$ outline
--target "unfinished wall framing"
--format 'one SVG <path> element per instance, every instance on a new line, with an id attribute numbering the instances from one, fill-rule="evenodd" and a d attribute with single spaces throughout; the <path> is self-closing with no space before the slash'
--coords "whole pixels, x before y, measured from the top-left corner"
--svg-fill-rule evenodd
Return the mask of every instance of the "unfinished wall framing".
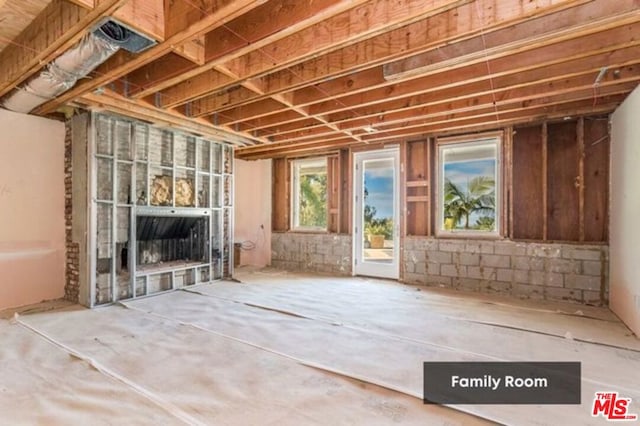
<path id="1" fill-rule="evenodd" d="M 76 116 L 68 123 L 72 134 L 71 162 L 73 173 L 71 201 L 72 218 L 68 257 L 77 263 L 76 267 L 80 272 L 76 278 L 73 268 L 68 269 L 68 286 L 77 286 L 78 301 L 89 306 L 104 304 L 218 279 L 232 274 L 233 186 L 233 148 L 225 144 L 114 115 L 93 113 Z"/>
<path id="2" fill-rule="evenodd" d="M 501 131 L 501 175 L 502 203 L 496 213 L 500 215 L 500 237 L 488 240 L 465 236 L 436 236 L 435 192 L 433 186 L 437 180 L 435 162 L 436 138 L 426 138 L 401 143 L 401 246 L 401 280 L 409 283 L 438 285 L 477 291 L 497 292 L 525 297 L 571 301 L 604 305 L 608 304 L 608 205 L 609 139 L 608 116 L 590 116 L 507 128 Z M 289 232 L 289 158 L 273 159 L 273 225 L 278 235 L 273 244 L 272 264 L 289 269 L 351 274 L 351 264 L 332 257 L 331 249 L 319 248 L 316 235 Z M 350 235 L 351 160 L 354 150 L 342 149 L 337 157 L 329 154 L 332 179 L 340 178 L 339 203 L 330 204 L 330 212 L 338 212 L 338 230 L 333 220 L 321 242 L 333 244 L 332 236 L 340 233 L 341 240 Z M 337 197 L 335 183 L 330 189 L 332 198 Z M 304 244 L 305 238 L 315 243 Z"/>

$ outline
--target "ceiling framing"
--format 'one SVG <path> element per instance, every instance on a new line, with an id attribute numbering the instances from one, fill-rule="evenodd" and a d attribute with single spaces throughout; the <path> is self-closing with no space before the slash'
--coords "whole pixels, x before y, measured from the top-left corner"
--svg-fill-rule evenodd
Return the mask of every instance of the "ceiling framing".
<path id="1" fill-rule="evenodd" d="M 129 25 L 159 40 L 157 45 L 137 55 L 119 52 L 71 89 L 32 112 L 41 115 L 53 114 L 67 104 L 103 109 L 227 140 L 238 145 L 237 157 L 247 159 L 266 158 L 422 138 L 426 135 L 470 132 L 575 115 L 610 112 L 619 105 L 640 80 L 640 0 L 262 0 L 55 0 L 39 4 L 31 22 L 0 35 L 6 41 L 0 54 L 0 96 L 5 95 L 79 39 L 102 16 L 115 15 Z M 0 0 L 0 20 L 7 5 L 26 5 L 29 1 Z"/>

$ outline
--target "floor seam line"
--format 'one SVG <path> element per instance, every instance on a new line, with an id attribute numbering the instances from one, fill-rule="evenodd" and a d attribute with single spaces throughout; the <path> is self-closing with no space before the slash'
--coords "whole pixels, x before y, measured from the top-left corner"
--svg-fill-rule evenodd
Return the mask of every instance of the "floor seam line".
<path id="1" fill-rule="evenodd" d="M 195 419 L 178 407 L 160 397 L 129 379 L 112 370 L 101 363 L 77 350 L 72 348 L 65 344 L 58 341 L 44 332 L 31 325 L 21 321 L 17 313 L 11 321 L 30 331 L 51 344 L 61 349 L 66 352 L 71 356 L 86 362 L 89 366 L 102 374 L 111 378 L 129 387 L 137 393 L 168 413 L 187 424 L 192 425 L 204 426 L 205 424 Z"/>

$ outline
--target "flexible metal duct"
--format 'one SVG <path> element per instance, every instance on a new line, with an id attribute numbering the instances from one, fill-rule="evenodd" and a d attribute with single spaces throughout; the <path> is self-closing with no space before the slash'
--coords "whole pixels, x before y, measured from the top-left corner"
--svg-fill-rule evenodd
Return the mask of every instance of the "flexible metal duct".
<path id="1" fill-rule="evenodd" d="M 22 87 L 18 87 L 6 97 L 2 103 L 3 108 L 22 113 L 28 113 L 38 106 L 68 90 L 75 85 L 78 79 L 86 77 L 91 71 L 110 57 L 120 48 L 119 44 L 123 38 L 129 38 L 129 31 L 124 28 L 118 28 L 118 24 L 108 22 L 100 27 L 101 32 L 99 36 L 92 33 L 87 34 L 79 42 L 50 63 L 38 74 L 27 81 Z"/>

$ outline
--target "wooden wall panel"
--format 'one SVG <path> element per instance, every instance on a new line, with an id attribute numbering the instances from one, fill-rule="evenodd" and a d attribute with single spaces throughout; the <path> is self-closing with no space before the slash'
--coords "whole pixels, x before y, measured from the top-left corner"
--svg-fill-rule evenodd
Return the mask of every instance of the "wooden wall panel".
<path id="1" fill-rule="evenodd" d="M 428 139 L 423 141 L 417 141 L 407 142 L 406 147 L 406 180 L 405 184 L 406 192 L 406 235 L 422 236 L 429 235 L 430 210 L 429 193 L 429 154 L 428 156 L 429 143 Z"/>
<path id="2" fill-rule="evenodd" d="M 548 124 L 548 188 L 547 192 L 548 208 L 548 239 L 559 241 L 579 241 L 579 175 L 577 134 L 576 121 L 571 122 L 553 123 Z"/>
<path id="3" fill-rule="evenodd" d="M 584 120 L 585 157 L 584 161 L 585 211 L 584 223 L 585 231 L 585 241 L 608 241 L 608 213 L 609 183 L 609 156 L 610 144 L 608 122 L 608 116 L 595 118 L 588 118 Z"/>
<path id="4" fill-rule="evenodd" d="M 289 209 L 288 173 L 289 175 L 288 161 L 284 158 L 273 159 L 272 170 L 273 189 L 272 194 L 272 231 L 287 231 L 289 228 Z"/>
<path id="5" fill-rule="evenodd" d="M 342 149 L 339 154 L 340 182 L 339 223 L 339 233 L 344 234 L 350 234 L 352 221 L 351 214 L 351 197 L 352 191 L 351 168 L 351 152 L 347 149 Z"/>
<path id="6" fill-rule="evenodd" d="M 330 233 L 339 233 L 339 215 L 340 193 L 340 177 L 339 156 L 332 156 L 327 158 L 328 194 L 327 200 L 328 206 L 328 224 L 327 228 Z"/>
<path id="7" fill-rule="evenodd" d="M 542 125 L 523 128 L 518 128 L 513 136 L 513 167 L 512 172 L 513 184 L 513 236 L 517 239 L 524 239 L 543 240 L 543 216 L 541 208 L 543 201 L 542 130 Z"/>

